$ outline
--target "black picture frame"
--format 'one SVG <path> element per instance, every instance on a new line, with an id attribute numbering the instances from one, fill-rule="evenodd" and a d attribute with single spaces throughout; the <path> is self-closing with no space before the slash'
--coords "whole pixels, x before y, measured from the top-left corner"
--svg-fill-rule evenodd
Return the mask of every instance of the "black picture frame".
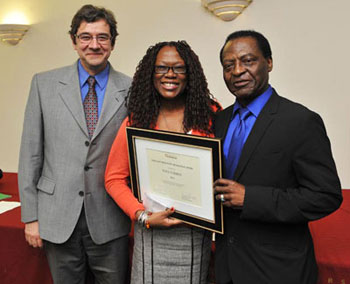
<path id="1" fill-rule="evenodd" d="M 142 203 L 143 186 L 140 182 L 140 178 L 147 171 L 147 167 L 141 167 L 147 155 L 145 151 L 139 150 L 145 148 L 152 147 L 156 151 L 159 146 L 165 149 L 167 153 L 173 154 L 173 151 L 177 151 L 191 152 L 192 157 L 193 152 L 204 153 L 204 155 L 200 154 L 194 158 L 212 162 L 200 163 L 200 171 L 205 168 L 204 172 L 211 171 L 210 177 L 204 177 L 209 175 L 200 174 L 205 178 L 200 178 L 199 182 L 201 189 L 201 193 L 204 192 L 206 196 L 200 196 L 203 201 L 210 206 L 189 206 L 189 211 L 186 209 L 177 210 L 176 206 L 172 217 L 179 219 L 186 223 L 218 233 L 224 234 L 223 217 L 223 206 L 221 202 L 216 200 L 213 191 L 213 182 L 217 179 L 222 177 L 222 147 L 221 140 L 217 138 L 212 138 L 187 134 L 176 133 L 150 129 L 144 129 L 132 127 L 127 127 L 126 129 L 129 158 L 130 176 L 131 187 L 136 198 Z M 201 213 L 191 213 L 191 209 L 199 207 L 198 211 L 208 213 L 211 217 L 203 217 Z M 174 152 L 174 156 L 179 154 Z M 206 207 L 209 207 L 208 212 Z"/>

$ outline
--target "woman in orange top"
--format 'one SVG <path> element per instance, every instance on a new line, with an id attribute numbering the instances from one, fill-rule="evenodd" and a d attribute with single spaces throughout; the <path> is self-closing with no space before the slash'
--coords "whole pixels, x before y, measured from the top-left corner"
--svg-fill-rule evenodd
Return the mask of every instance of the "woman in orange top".
<path id="1" fill-rule="evenodd" d="M 129 186 L 129 166 L 125 126 L 131 126 L 213 137 L 212 120 L 216 111 L 221 108 L 209 92 L 203 70 L 197 56 L 185 41 L 177 42 L 162 42 L 150 47 L 138 66 L 128 95 L 128 116 L 121 126 L 111 149 L 107 165 L 105 179 L 106 188 L 108 192 L 118 205 L 135 223 L 133 260 L 131 283 L 206 283 L 209 264 L 211 243 L 211 233 L 205 230 L 181 224 L 181 221 L 171 218 L 174 208 L 154 213 L 146 212 L 144 206 L 133 195 Z"/>

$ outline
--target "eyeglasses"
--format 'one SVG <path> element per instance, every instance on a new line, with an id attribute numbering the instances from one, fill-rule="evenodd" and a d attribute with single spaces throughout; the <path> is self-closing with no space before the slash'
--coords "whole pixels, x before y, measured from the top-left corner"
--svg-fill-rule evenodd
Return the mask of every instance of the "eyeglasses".
<path id="1" fill-rule="evenodd" d="M 169 71 L 170 68 L 175 74 L 185 74 L 186 72 L 186 67 L 184 66 L 170 66 L 156 65 L 154 71 L 158 74 L 167 74 Z"/>
<path id="2" fill-rule="evenodd" d="M 86 33 L 83 33 L 79 35 L 75 35 L 75 37 L 79 39 L 79 41 L 83 44 L 90 44 L 90 42 L 94 39 L 92 38 L 96 38 L 96 39 L 98 43 L 104 45 L 102 44 L 107 44 L 111 38 L 112 37 L 106 34 L 101 34 L 94 36 L 91 35 Z"/>

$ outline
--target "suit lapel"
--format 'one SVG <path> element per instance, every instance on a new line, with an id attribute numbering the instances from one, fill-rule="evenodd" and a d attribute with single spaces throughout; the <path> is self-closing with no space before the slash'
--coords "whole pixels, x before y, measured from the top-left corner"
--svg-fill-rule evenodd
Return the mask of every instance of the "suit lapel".
<path id="1" fill-rule="evenodd" d="M 69 67 L 59 80 L 58 92 L 62 99 L 81 129 L 86 135 L 88 138 L 88 132 L 85 117 L 81 96 L 77 63 Z"/>
<path id="2" fill-rule="evenodd" d="M 110 66 L 110 72 L 103 104 L 100 116 L 97 123 L 96 128 L 92 137 L 92 141 L 100 133 L 110 120 L 117 111 L 125 102 L 123 94 L 128 91 L 127 90 L 124 85 L 120 83 L 120 75 Z"/>
<path id="3" fill-rule="evenodd" d="M 262 110 L 257 119 L 250 133 L 242 150 L 241 156 L 234 175 L 234 180 L 238 180 L 243 171 L 250 159 L 257 145 L 258 145 L 266 131 L 271 124 L 277 111 L 279 102 L 279 98 L 276 92 L 274 91 L 270 98 Z"/>
<path id="4" fill-rule="evenodd" d="M 215 136 L 219 138 L 224 139 L 226 135 L 227 130 L 230 123 L 233 110 L 233 105 L 230 106 L 218 114 L 217 118 L 215 120 Z"/>

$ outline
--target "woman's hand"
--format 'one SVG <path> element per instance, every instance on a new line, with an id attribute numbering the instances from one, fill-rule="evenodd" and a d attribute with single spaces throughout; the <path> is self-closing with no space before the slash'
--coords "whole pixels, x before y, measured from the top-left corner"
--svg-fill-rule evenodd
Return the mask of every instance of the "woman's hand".
<path id="1" fill-rule="evenodd" d="M 148 217 L 146 220 L 146 224 L 148 223 L 150 227 L 169 227 L 181 224 L 183 222 L 182 221 L 169 217 L 174 213 L 175 209 L 173 208 L 169 208 L 171 209 L 167 209 L 164 211 L 154 213 L 150 212 L 148 213 Z M 137 211 L 136 216 L 137 220 L 140 215 L 142 211 Z"/>

